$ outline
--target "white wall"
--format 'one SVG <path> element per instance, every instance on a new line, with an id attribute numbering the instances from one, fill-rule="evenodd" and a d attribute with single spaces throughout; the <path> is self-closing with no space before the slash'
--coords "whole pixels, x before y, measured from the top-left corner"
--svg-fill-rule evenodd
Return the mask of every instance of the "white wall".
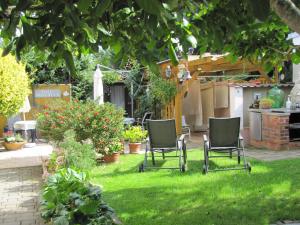
<path id="1" fill-rule="evenodd" d="M 293 82 L 295 82 L 299 80 L 300 82 L 300 64 L 293 64 Z"/>

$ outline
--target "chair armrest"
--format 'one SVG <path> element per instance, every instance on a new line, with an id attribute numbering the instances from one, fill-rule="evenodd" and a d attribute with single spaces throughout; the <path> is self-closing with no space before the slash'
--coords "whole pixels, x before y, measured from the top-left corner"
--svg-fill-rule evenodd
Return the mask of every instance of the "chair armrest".
<path id="1" fill-rule="evenodd" d="M 245 148 L 244 147 L 244 139 L 241 134 L 240 136 L 239 134 L 239 140 L 238 144 L 239 142 L 239 147 Z"/>
<path id="2" fill-rule="evenodd" d="M 182 134 L 179 138 L 178 141 L 184 141 L 185 135 L 186 134 Z"/>

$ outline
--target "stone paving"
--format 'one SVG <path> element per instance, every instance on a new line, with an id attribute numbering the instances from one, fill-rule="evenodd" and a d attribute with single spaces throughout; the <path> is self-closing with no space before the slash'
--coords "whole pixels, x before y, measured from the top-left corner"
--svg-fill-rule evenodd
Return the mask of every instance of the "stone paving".
<path id="1" fill-rule="evenodd" d="M 42 170 L 41 166 L 36 166 L 34 167 L 18 168 L 0 169 L 0 225 L 43 225 L 44 223 L 40 217 L 39 208 L 39 196 L 41 184 Z"/>

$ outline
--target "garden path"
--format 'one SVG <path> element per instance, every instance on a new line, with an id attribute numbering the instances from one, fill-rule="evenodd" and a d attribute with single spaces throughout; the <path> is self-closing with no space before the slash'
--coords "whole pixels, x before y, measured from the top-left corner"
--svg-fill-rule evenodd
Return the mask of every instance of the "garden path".
<path id="1" fill-rule="evenodd" d="M 39 208 L 39 193 L 41 184 L 42 176 L 42 170 L 41 166 L 33 166 L 35 167 L 18 168 L 0 169 L 0 225 L 43 225 L 44 223 L 40 217 Z"/>
<path id="2" fill-rule="evenodd" d="M 52 152 L 52 148 L 50 145 L 42 144 L 38 144 L 36 147 L 23 149 L 15 151 L 4 151 L 4 149 L 0 149 L 0 225 L 42 225 L 44 224 L 40 216 L 39 207 L 40 195 L 40 189 L 42 182 L 42 158 L 47 157 Z"/>

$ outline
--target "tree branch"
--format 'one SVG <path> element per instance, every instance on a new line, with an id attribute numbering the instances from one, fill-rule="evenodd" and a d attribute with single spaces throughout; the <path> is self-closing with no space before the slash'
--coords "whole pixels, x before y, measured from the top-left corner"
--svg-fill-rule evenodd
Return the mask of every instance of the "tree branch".
<path id="1" fill-rule="evenodd" d="M 271 7 L 276 14 L 293 30 L 300 34 L 300 9 L 291 1 L 293 0 L 270 0 L 270 3 Z"/>

